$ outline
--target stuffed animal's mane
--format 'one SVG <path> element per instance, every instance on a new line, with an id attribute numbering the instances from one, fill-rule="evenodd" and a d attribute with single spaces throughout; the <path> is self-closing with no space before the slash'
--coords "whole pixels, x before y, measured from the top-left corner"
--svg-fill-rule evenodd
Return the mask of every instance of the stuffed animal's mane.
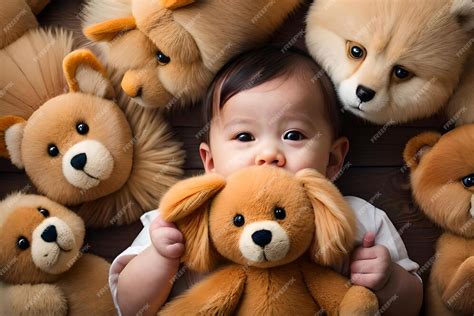
<path id="1" fill-rule="evenodd" d="M 44 29 L 38 28 L 30 30 L 10 45 L 0 50 L 0 58 L 2 62 L 2 71 L 6 75 L 0 76 L 0 111 L 0 115 L 16 115 L 27 119 L 46 101 L 65 92 L 67 87 L 62 68 L 62 61 L 67 54 L 74 49 L 74 41 L 71 33 L 62 29 Z"/>

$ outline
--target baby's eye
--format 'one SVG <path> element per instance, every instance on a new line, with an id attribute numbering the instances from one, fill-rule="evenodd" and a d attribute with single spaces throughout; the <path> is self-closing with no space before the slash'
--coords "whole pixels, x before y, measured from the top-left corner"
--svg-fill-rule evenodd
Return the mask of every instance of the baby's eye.
<path id="1" fill-rule="evenodd" d="M 235 139 L 241 142 L 247 142 L 254 141 L 255 139 L 253 135 L 249 133 L 243 132 L 245 133 L 240 133 L 236 135 Z"/>
<path id="2" fill-rule="evenodd" d="M 297 131 L 289 131 L 285 133 L 283 137 L 285 139 L 293 141 L 297 141 L 305 139 L 305 137 L 301 132 Z"/>

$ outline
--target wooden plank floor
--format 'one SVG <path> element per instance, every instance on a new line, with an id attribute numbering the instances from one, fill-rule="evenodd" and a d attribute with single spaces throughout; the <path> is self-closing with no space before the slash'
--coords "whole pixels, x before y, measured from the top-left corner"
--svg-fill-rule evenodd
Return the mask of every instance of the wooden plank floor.
<path id="1" fill-rule="evenodd" d="M 351 146 L 343 173 L 336 183 L 345 195 L 354 195 L 367 200 L 385 211 L 398 229 L 411 257 L 423 267 L 422 276 L 425 280 L 429 273 L 430 261 L 434 253 L 435 240 L 439 235 L 439 230 L 426 219 L 412 201 L 407 170 L 403 166 L 402 151 L 407 140 L 425 130 L 434 129 L 441 131 L 446 121 L 441 115 L 432 119 L 419 121 L 399 126 L 375 126 L 361 121 L 350 115 L 344 114 L 344 124 Z M 200 110 L 198 106 L 189 111 L 171 113 L 170 120 L 176 135 L 184 144 L 188 156 L 185 167 L 187 176 L 202 172 L 202 167 L 198 154 L 198 141 L 195 135 L 202 126 Z M 131 225 L 100 230 L 88 230 L 87 239 L 92 252 L 111 260 L 129 244 L 141 228 L 140 222 Z M 77 22 L 77 12 L 81 1 L 61 2 L 55 0 L 41 16 L 42 24 L 67 24 L 72 30 Z M 17 190 L 33 191 L 33 189 L 25 174 L 10 165 L 8 161 L 0 159 L 0 197 L 4 197 L 7 193 Z M 289 20 L 278 34 L 275 42 L 284 44 L 293 39 L 297 39 L 296 46 L 304 47 L 302 36 L 304 9 L 303 8 Z"/>

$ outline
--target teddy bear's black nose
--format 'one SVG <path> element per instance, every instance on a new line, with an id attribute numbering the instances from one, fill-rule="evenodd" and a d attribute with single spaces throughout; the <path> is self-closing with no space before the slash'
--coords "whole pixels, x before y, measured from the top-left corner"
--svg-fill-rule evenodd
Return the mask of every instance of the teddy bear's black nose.
<path id="1" fill-rule="evenodd" d="M 356 94 L 359 99 L 363 102 L 367 102 L 371 100 L 372 100 L 376 93 L 375 91 L 369 88 L 362 85 L 358 85 L 356 89 Z"/>
<path id="2" fill-rule="evenodd" d="M 55 242 L 57 239 L 57 231 L 55 226 L 53 225 L 49 225 L 51 226 L 46 227 L 46 229 L 42 232 L 41 237 L 45 242 Z"/>
<path id="3" fill-rule="evenodd" d="M 73 157 L 70 162 L 72 167 L 76 169 L 77 170 L 83 170 L 83 169 L 87 162 L 87 156 L 85 153 L 82 153 L 78 154 Z"/>
<path id="4" fill-rule="evenodd" d="M 272 235 L 271 231 L 265 230 L 261 230 L 254 232 L 252 235 L 252 239 L 254 242 L 256 244 L 262 247 L 263 247 L 270 243 L 272 239 Z"/>

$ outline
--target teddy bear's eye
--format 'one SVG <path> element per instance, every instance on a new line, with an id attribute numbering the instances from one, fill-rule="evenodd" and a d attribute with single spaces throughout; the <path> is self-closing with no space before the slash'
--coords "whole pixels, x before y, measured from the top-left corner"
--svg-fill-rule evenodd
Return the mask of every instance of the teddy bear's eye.
<path id="1" fill-rule="evenodd" d="M 30 244 L 27 238 L 23 236 L 20 236 L 17 241 L 17 247 L 22 250 L 25 250 L 29 248 Z"/>
<path id="2" fill-rule="evenodd" d="M 285 218 L 286 216 L 286 212 L 284 208 L 279 207 L 275 207 L 274 212 L 275 218 L 281 220 Z"/>
<path id="3" fill-rule="evenodd" d="M 474 174 L 471 174 L 462 178 L 462 182 L 465 187 L 472 187 L 474 184 Z"/>
<path id="4" fill-rule="evenodd" d="M 238 214 L 234 216 L 233 221 L 234 225 L 238 227 L 240 227 L 244 225 L 245 221 L 244 216 L 240 214 Z"/>
<path id="5" fill-rule="evenodd" d="M 357 43 L 350 41 L 348 41 L 346 45 L 348 50 L 347 53 L 350 58 L 355 59 L 362 59 L 365 57 L 366 53 L 365 48 L 361 45 Z"/>
<path id="6" fill-rule="evenodd" d="M 54 144 L 49 144 L 48 147 L 48 153 L 51 157 L 55 157 L 59 155 L 59 151 L 58 147 Z"/>
<path id="7" fill-rule="evenodd" d="M 49 217 L 50 214 L 48 210 L 44 208 L 39 207 L 38 210 L 44 217 Z"/>
<path id="8" fill-rule="evenodd" d="M 89 126 L 85 123 L 81 122 L 76 125 L 76 129 L 79 134 L 84 135 L 88 133 L 89 131 Z"/>
<path id="9" fill-rule="evenodd" d="M 160 65 L 165 65 L 169 63 L 170 62 L 170 58 L 164 54 L 164 53 L 159 50 L 158 50 L 155 55 L 156 60 L 157 60 Z"/>

